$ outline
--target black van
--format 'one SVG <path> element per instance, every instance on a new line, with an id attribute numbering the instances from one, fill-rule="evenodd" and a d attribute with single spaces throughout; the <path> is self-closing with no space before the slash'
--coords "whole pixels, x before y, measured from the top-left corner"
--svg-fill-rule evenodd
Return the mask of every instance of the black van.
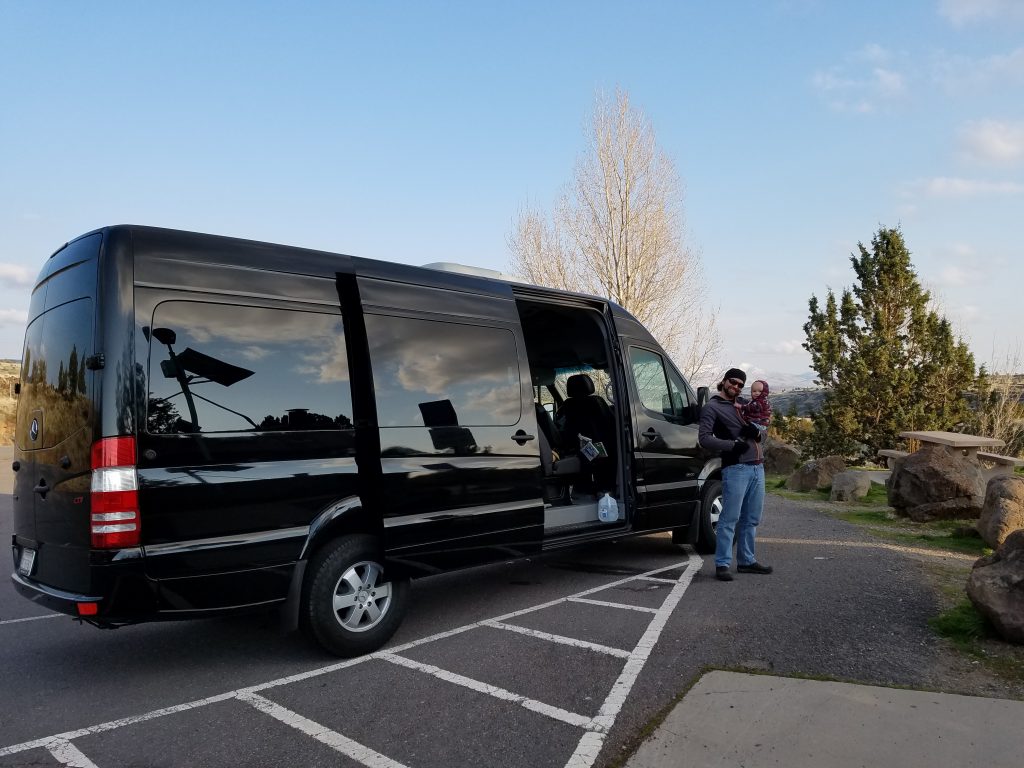
<path id="1" fill-rule="evenodd" d="M 21 594 L 35 602 L 103 627 L 277 606 L 334 654 L 355 655 L 376 649 L 395 632 L 407 604 L 410 577 L 627 535 L 672 529 L 674 540 L 711 552 L 720 497 L 719 461 L 698 448 L 696 429 L 701 401 L 642 324 L 607 300 L 446 269 L 413 267 L 258 242 L 138 226 L 113 226 L 82 235 L 50 256 L 33 291 L 24 349 L 16 428 L 12 581 Z"/>

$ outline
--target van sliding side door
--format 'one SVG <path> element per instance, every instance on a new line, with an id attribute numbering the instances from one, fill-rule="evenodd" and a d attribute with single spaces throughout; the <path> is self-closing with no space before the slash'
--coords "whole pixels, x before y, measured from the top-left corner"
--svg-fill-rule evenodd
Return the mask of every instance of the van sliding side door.
<path id="1" fill-rule="evenodd" d="M 513 301 L 359 277 L 378 424 L 382 481 L 376 500 L 383 514 L 385 546 L 389 558 L 426 571 L 506 559 L 539 551 L 543 529 L 543 507 L 539 450 L 528 363 Z M 462 310 L 458 315 L 447 313 L 455 306 Z"/>

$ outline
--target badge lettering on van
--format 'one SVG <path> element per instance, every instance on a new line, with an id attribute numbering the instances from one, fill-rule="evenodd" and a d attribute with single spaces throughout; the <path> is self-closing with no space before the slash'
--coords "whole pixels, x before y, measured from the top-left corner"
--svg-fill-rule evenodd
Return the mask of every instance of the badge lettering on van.
<path id="1" fill-rule="evenodd" d="M 39 424 L 37 419 L 33 419 L 30 426 L 29 434 L 30 438 L 33 442 L 36 441 L 39 435 Z"/>

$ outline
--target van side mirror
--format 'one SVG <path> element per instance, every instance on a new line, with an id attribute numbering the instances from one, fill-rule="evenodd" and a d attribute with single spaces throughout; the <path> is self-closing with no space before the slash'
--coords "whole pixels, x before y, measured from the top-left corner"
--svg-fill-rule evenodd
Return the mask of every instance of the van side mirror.
<path id="1" fill-rule="evenodd" d="M 702 407 L 708 403 L 710 396 L 710 389 L 705 386 L 697 388 L 697 402 L 698 408 Z"/>
<path id="2" fill-rule="evenodd" d="M 162 344 L 169 345 L 176 343 L 176 334 L 172 329 L 162 327 L 160 328 L 155 328 L 151 330 L 152 337 Z"/>

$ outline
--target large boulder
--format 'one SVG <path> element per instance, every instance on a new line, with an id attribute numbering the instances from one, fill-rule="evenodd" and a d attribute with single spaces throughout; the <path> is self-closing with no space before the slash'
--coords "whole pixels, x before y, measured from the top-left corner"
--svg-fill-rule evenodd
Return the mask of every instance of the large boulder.
<path id="1" fill-rule="evenodd" d="M 766 444 L 764 451 L 765 473 L 789 475 L 795 469 L 799 459 L 799 451 L 791 445 L 773 440 Z"/>
<path id="2" fill-rule="evenodd" d="M 845 502 L 863 499 L 870 490 L 872 482 L 869 475 L 865 472 L 857 471 L 846 471 L 835 475 L 832 481 L 830 500 L 834 501 Z"/>
<path id="3" fill-rule="evenodd" d="M 967 594 L 977 610 L 988 618 L 1002 637 L 1011 642 L 1024 644 L 1024 528 L 1010 534 L 995 553 L 976 562 L 968 579 Z"/>
<path id="4" fill-rule="evenodd" d="M 925 522 L 937 519 L 979 518 L 983 504 L 985 491 L 984 475 L 978 463 L 945 446 L 929 444 L 904 458 L 898 459 L 887 483 L 888 502 L 897 512 L 918 522 Z"/>
<path id="5" fill-rule="evenodd" d="M 987 485 L 982 509 L 977 525 L 978 530 L 983 540 L 993 548 L 998 548 L 1013 531 L 1024 528 L 1024 477 L 1008 475 L 998 475 L 991 478 Z"/>
<path id="6" fill-rule="evenodd" d="M 831 486 L 835 475 L 846 470 L 846 464 L 841 456 L 830 456 L 807 462 L 798 468 L 786 481 L 786 488 L 791 490 L 800 491 L 823 490 Z"/>

